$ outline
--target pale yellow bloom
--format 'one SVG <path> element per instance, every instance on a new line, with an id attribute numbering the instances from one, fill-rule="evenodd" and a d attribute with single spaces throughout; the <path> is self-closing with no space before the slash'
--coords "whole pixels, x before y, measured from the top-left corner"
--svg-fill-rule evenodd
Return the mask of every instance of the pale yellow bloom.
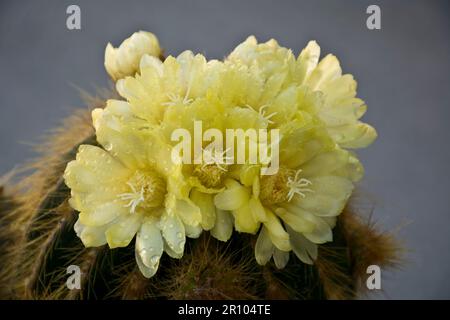
<path id="1" fill-rule="evenodd" d="M 190 164 L 184 164 L 183 171 L 187 180 L 193 187 L 191 194 L 191 200 L 200 208 L 202 215 L 202 228 L 210 231 L 214 237 L 222 241 L 227 241 L 231 236 L 233 224 L 230 212 L 214 206 L 214 195 L 225 188 L 225 180 L 234 174 L 238 166 L 225 164 L 227 151 L 224 146 L 216 155 L 214 164 L 204 158 L 208 153 L 204 151 L 211 142 L 203 140 L 201 154 L 192 153 Z M 226 129 L 232 129 L 237 128 L 245 130 L 250 129 L 264 129 L 267 125 L 266 120 L 257 112 L 251 108 L 241 107 L 225 107 L 216 96 L 207 96 L 202 98 L 197 98 L 189 105 L 177 104 L 166 106 L 165 113 L 160 125 L 160 129 L 168 142 L 174 146 L 180 142 L 170 141 L 171 134 L 176 130 L 182 128 L 188 131 L 192 140 L 195 134 L 194 121 L 201 121 L 203 133 L 209 129 L 215 129 L 221 132 L 222 136 L 226 137 Z M 194 159 L 203 155 L 203 163 L 195 164 Z M 236 156 L 237 146 L 234 155 Z"/>
<path id="2" fill-rule="evenodd" d="M 322 101 L 314 106 L 314 111 L 325 124 L 330 134 L 339 145 L 345 148 L 364 148 L 374 141 L 377 135 L 375 129 L 369 125 L 358 120 L 365 114 L 367 108 L 363 100 L 356 97 L 357 84 L 352 75 L 343 73 L 338 60 L 334 55 L 329 54 L 319 62 L 320 48 L 315 41 L 310 41 L 307 46 L 300 54 L 296 60 L 291 51 L 278 45 L 273 39 L 265 43 L 258 44 L 257 40 L 253 37 L 249 37 L 230 54 L 227 60 L 235 64 L 244 64 L 250 68 L 255 67 L 261 70 L 268 90 L 272 91 L 276 89 L 280 91 L 293 85 L 302 87 L 314 93 L 318 93 Z"/>
<path id="3" fill-rule="evenodd" d="M 199 54 L 195 55 L 189 51 L 185 51 L 177 57 L 168 56 L 163 62 L 156 58 L 148 55 L 142 57 L 140 62 L 139 73 L 134 76 L 127 77 L 117 82 L 116 87 L 119 94 L 129 102 L 132 109 L 135 114 L 145 119 L 150 123 L 157 124 L 161 121 L 164 113 L 168 106 L 177 105 L 188 105 L 193 102 L 196 97 L 204 96 L 207 90 L 217 85 L 217 79 L 223 64 L 216 60 L 206 61 L 205 57 Z"/>
<path id="4" fill-rule="evenodd" d="M 125 77 L 126 76 L 133 76 L 138 70 L 141 57 L 145 54 L 152 56 L 158 57 L 161 53 L 158 40 L 155 35 L 149 32 L 139 31 L 134 34 L 122 42 L 122 43 L 118 48 L 114 48 L 109 42 L 105 51 L 105 67 L 108 73 L 114 81 Z"/>
<path id="5" fill-rule="evenodd" d="M 71 190 L 70 204 L 81 213 L 74 229 L 86 246 L 99 246 L 107 243 L 111 248 L 127 246 L 136 234 L 136 262 L 146 278 L 155 275 L 163 251 L 176 258 L 182 257 L 186 237 L 197 238 L 204 229 L 221 241 L 228 241 L 234 230 L 257 235 L 255 251 L 256 260 L 263 265 L 273 258 L 277 267 L 282 268 L 288 261 L 290 250 L 304 263 L 312 263 L 317 256 L 317 245 L 332 241 L 332 230 L 354 187 L 354 183 L 363 176 L 363 169 L 355 155 L 343 148 L 365 147 L 375 139 L 376 133 L 372 127 L 359 121 L 366 109 L 364 102 L 356 96 L 356 83 L 351 75 L 343 75 L 337 59 L 330 54 L 319 62 L 320 49 L 315 42 L 310 42 L 297 58 L 274 40 L 259 44 L 252 36 L 236 48 L 224 62 L 215 60 L 207 61 L 204 56 L 186 51 L 175 57 L 169 56 L 163 62 L 158 59 L 160 51 L 157 39 L 150 33 L 141 32 L 124 41 L 116 50 L 109 44 L 105 53 L 105 65 L 124 101 L 109 100 L 105 109 L 94 109 L 93 119 L 97 140 L 102 147 L 81 146 L 76 159 L 68 164 L 64 177 Z M 213 138 L 200 141 L 200 150 L 189 147 L 190 163 L 174 162 L 172 150 L 179 148 L 179 140 L 172 140 L 172 134 L 181 128 L 194 140 L 197 122 L 202 123 L 202 130 L 214 129 L 226 138 L 226 129 L 280 130 L 280 168 L 275 175 L 262 175 L 262 170 L 267 164 L 249 162 L 255 151 L 251 147 L 261 141 L 236 142 L 240 146 L 244 145 L 246 153 L 245 164 L 226 163 L 229 157 L 224 140 L 222 149 L 209 148 Z"/>
<path id="6" fill-rule="evenodd" d="M 116 86 L 120 95 L 126 99 L 134 115 L 146 121 L 148 126 L 155 127 L 164 137 L 165 143 L 175 145 L 170 136 L 174 130 L 181 128 L 189 130 L 193 134 L 193 124 L 195 119 L 203 121 L 204 129 L 222 127 L 221 118 L 217 116 L 217 112 L 224 112 L 219 103 L 214 104 L 214 98 L 205 96 L 207 92 L 218 86 L 218 79 L 224 64 L 216 60 L 208 61 L 201 55 L 195 55 L 188 50 L 176 57 L 168 56 L 164 62 L 150 56 L 142 56 L 139 73 L 134 77 L 127 77 L 118 81 Z M 216 210 L 213 203 L 213 194 L 218 192 L 222 178 L 227 170 L 223 170 L 214 165 L 194 165 L 184 164 L 183 169 L 184 179 L 193 188 L 190 194 L 191 200 L 200 208 L 201 216 L 200 226 L 205 230 L 209 230 L 219 240 L 226 241 L 231 237 L 232 229 L 232 222 L 230 214 L 221 210 Z"/>
<path id="7" fill-rule="evenodd" d="M 299 83 L 304 84 L 313 91 L 319 91 L 323 93 L 324 102 L 322 107 L 317 111 L 319 116 L 327 125 L 330 134 L 342 147 L 349 148 L 362 148 L 367 146 L 373 142 L 377 136 L 375 129 L 369 125 L 358 120 L 365 114 L 367 107 L 362 99 L 356 97 L 357 84 L 351 74 L 343 74 L 338 60 L 335 55 L 330 54 L 326 56 L 319 62 L 320 48 L 315 41 L 310 41 L 297 60 L 297 70 Z"/>
<path id="8" fill-rule="evenodd" d="M 185 237 L 199 237 L 201 217 L 200 210 L 189 198 L 190 187 L 183 178 L 181 165 L 174 164 L 171 159 L 170 147 L 164 143 L 158 133 L 151 129 L 145 121 L 136 117 L 130 110 L 128 103 L 122 101 L 110 100 L 106 108 L 93 110 L 93 119 L 98 141 L 104 148 L 86 145 L 80 147 L 76 159 L 68 164 L 64 176 L 66 183 L 71 189 L 70 205 L 80 212 L 75 229 L 85 246 L 100 246 L 107 243 L 110 248 L 127 246 L 136 234 L 136 258 L 139 268 L 146 277 L 152 277 L 158 268 L 160 258 L 164 250 L 172 257 L 179 258 L 183 255 L 185 241 Z"/>
<path id="9" fill-rule="evenodd" d="M 337 147 L 321 124 L 306 113 L 299 113 L 294 120 L 280 127 L 283 138 L 280 145 L 280 168 L 277 174 L 269 176 L 260 176 L 260 167 L 253 165 L 241 165 L 239 178 L 231 178 L 226 181 L 226 189 L 214 197 L 215 205 L 220 209 L 232 211 L 235 221 L 235 227 L 237 231 L 256 234 L 259 230 L 255 253 L 258 263 L 263 265 L 273 257 L 277 266 L 282 269 L 288 261 L 291 249 L 304 263 L 311 263 L 317 257 L 317 244 L 332 241 L 332 231 L 337 217 L 342 211 L 353 189 L 353 183 L 361 178 L 363 170 L 358 160 L 350 153 Z"/>

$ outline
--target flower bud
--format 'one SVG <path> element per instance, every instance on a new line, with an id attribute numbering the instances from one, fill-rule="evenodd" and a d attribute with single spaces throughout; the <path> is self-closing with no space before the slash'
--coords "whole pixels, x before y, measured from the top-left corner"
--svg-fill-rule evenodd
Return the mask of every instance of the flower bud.
<path id="1" fill-rule="evenodd" d="M 138 71 L 140 59 L 144 54 L 148 54 L 157 57 L 160 55 L 161 51 L 158 40 L 155 35 L 149 32 L 141 31 L 135 33 L 130 37 L 124 40 L 118 48 L 114 48 L 109 42 L 105 51 L 105 67 L 108 73 L 114 81 L 116 81 L 127 76 L 133 76 Z"/>

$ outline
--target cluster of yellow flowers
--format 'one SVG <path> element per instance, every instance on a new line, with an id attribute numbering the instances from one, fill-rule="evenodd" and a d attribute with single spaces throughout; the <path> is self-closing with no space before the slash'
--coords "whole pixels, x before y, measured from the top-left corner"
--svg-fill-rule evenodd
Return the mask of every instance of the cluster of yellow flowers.
<path id="1" fill-rule="evenodd" d="M 105 56 L 105 66 L 123 100 L 108 100 L 105 108 L 93 110 L 92 116 L 98 143 L 104 148 L 88 145 L 80 146 L 76 159 L 68 164 L 64 175 L 66 183 L 71 190 L 70 205 L 80 213 L 74 229 L 86 247 L 108 244 L 112 248 L 128 246 L 135 236 L 135 254 L 137 263 L 144 276 L 151 277 L 156 273 L 163 252 L 174 258 L 182 258 L 186 237 L 197 238 L 205 230 L 220 241 L 228 241 L 234 230 L 256 235 L 255 258 L 263 266 L 273 257 L 276 266 L 281 269 L 287 264 L 291 250 L 302 262 L 311 264 L 317 256 L 317 245 L 332 241 L 332 229 L 352 192 L 354 185 L 363 175 L 363 168 L 355 155 L 346 149 L 367 147 L 376 137 L 375 129 L 359 120 L 366 110 L 364 102 L 356 96 L 356 82 L 350 74 L 343 75 L 337 57 L 329 55 L 319 61 L 320 49 L 315 41 L 310 41 L 297 58 L 274 40 L 261 44 L 252 36 L 238 46 L 224 61 L 208 60 L 187 50 L 176 57 L 169 56 L 163 62 L 157 57 L 160 53 L 158 41 L 151 33 L 142 32 L 127 39 L 117 50 L 108 44 Z M 223 131 L 230 128 L 251 129 L 279 129 L 281 136 L 279 143 L 279 169 L 275 175 L 261 175 L 262 164 L 190 164 L 174 162 L 171 155 L 174 145 L 170 135 L 177 128 L 194 131 L 194 121 L 202 121 L 204 128 L 216 128 Z"/>

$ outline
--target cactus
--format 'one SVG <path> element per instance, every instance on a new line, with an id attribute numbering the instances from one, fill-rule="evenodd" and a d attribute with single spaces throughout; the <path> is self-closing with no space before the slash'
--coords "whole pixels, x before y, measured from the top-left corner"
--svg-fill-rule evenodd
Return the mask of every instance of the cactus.
<path id="1" fill-rule="evenodd" d="M 400 248 L 391 234 L 377 231 L 372 223 L 363 221 L 351 200 L 337 220 L 337 224 L 333 231 L 333 241 L 319 246 L 317 259 L 313 265 L 308 265 L 293 257 L 284 269 L 278 270 L 272 261 L 261 267 L 254 258 L 256 238 L 248 234 L 235 232 L 229 241 L 221 242 L 212 237 L 208 231 L 204 231 L 199 239 L 188 239 L 182 260 L 171 259 L 166 255 L 162 256 L 157 274 L 149 279 L 144 277 L 135 262 L 134 243 L 122 248 L 110 249 L 106 246 L 86 248 L 76 234 L 73 227 L 79 215 L 69 204 L 70 190 L 65 184 L 63 176 L 67 163 L 74 159 L 80 145 L 98 145 L 90 115 L 92 109 L 105 107 L 107 98 L 116 97 L 118 94 L 105 91 L 97 97 L 87 97 L 87 108 L 78 110 L 38 146 L 40 157 L 26 166 L 14 180 L 6 176 L 0 183 L 0 298 L 7 299 L 353 299 L 364 293 L 364 286 L 367 266 L 375 264 L 381 267 L 396 266 L 399 262 Z M 106 68 L 118 77 L 125 71 L 120 69 L 115 59 L 130 52 L 124 49 L 110 47 L 106 57 Z M 68 277 L 67 268 L 71 265 L 79 266 L 82 273 L 80 289 L 69 289 L 65 283 Z M 128 60 L 133 62 L 132 69 L 137 68 L 140 56 Z M 138 37 L 147 37 L 145 32 Z"/>
<path id="2" fill-rule="evenodd" d="M 334 241 L 319 247 L 319 257 L 312 267 L 292 258 L 284 270 L 278 270 L 272 262 L 263 267 L 258 265 L 254 258 L 254 239 L 244 234 L 235 233 L 230 242 L 220 242 L 204 232 L 200 239 L 188 241 L 183 259 L 177 260 L 162 257 L 160 271 L 155 277 L 147 279 L 142 276 L 135 263 L 133 246 L 111 250 L 104 246 L 97 248 L 85 248 L 72 228 L 78 214 L 67 203 L 70 193 L 61 176 L 66 165 L 74 157 L 79 144 L 96 144 L 95 135 L 90 121 L 89 108 L 76 112 L 39 147 L 41 157 L 26 167 L 33 172 L 23 177 L 16 183 L 4 183 L 0 195 L 0 230 L 1 244 L 0 297 L 6 299 L 264 299 L 352 299 L 363 292 L 367 265 L 392 266 L 398 263 L 399 247 L 390 234 L 377 231 L 372 224 L 362 221 L 351 208 L 351 202 L 339 217 L 337 226 L 334 230 Z M 67 275 L 66 270 L 69 265 L 78 265 L 82 271 L 81 289 L 69 290 L 66 285 Z M 104 105 L 104 99 L 90 99 L 90 108 Z"/>

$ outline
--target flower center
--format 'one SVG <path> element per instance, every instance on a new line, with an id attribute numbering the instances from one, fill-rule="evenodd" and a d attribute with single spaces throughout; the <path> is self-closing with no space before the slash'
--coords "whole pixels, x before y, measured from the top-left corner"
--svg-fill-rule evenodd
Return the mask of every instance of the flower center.
<path id="1" fill-rule="evenodd" d="M 136 171 L 134 175 L 128 180 L 127 184 L 130 188 L 130 192 L 117 195 L 122 201 L 128 201 L 125 205 L 125 207 L 129 207 L 131 213 L 135 213 L 137 208 L 141 208 L 145 209 L 158 207 L 162 205 L 166 191 L 166 185 L 164 180 L 154 172 L 146 171 L 148 172 Z"/>
<path id="2" fill-rule="evenodd" d="M 200 166 L 195 164 L 193 174 L 197 176 L 203 185 L 209 188 L 217 187 L 221 184 L 224 177 L 228 170 L 228 165 L 225 163 L 229 160 L 226 154 L 228 150 L 222 151 L 213 150 L 207 149 L 203 149 L 201 155 L 202 157 Z"/>
<path id="3" fill-rule="evenodd" d="M 224 178 L 228 170 L 225 170 L 220 166 L 216 164 L 201 164 L 194 166 L 193 174 L 198 177 L 200 181 L 204 186 L 208 188 L 212 188 L 217 187 L 222 184 Z"/>
<path id="4" fill-rule="evenodd" d="M 278 174 L 262 176 L 261 179 L 260 199 L 264 205 L 272 205 L 292 200 L 295 195 L 298 195 L 304 198 L 307 192 L 314 192 L 307 187 L 312 184 L 309 180 L 300 176 L 301 170 L 294 171 L 286 168 L 279 168 Z"/>
<path id="5" fill-rule="evenodd" d="M 308 188 L 312 183 L 311 181 L 307 179 L 300 176 L 302 170 L 300 169 L 295 172 L 295 176 L 294 177 L 290 176 L 288 178 L 287 186 L 289 190 L 287 197 L 287 201 L 291 201 L 294 196 L 297 195 L 302 196 L 300 197 L 305 198 L 307 192 L 312 192 L 314 191 Z"/>

